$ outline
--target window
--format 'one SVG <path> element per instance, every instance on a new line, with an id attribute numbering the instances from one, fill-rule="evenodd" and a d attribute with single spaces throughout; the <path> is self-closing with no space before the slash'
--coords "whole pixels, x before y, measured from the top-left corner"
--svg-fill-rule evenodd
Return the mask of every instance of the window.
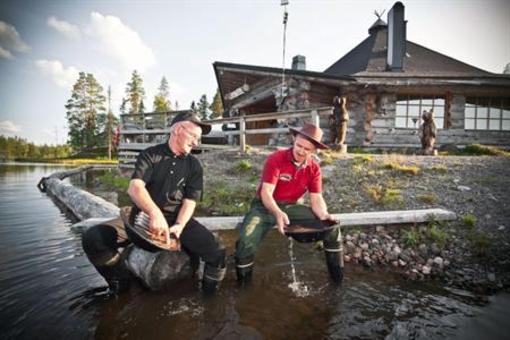
<path id="1" fill-rule="evenodd" d="M 443 128 L 445 111 L 445 101 L 444 97 L 434 96 L 429 96 L 425 97 L 419 96 L 399 96 L 396 105 L 396 115 L 395 126 L 398 128 L 407 128 L 416 129 L 420 126 L 421 115 L 423 111 L 433 109 L 434 115 L 434 120 L 437 128 Z"/>
<path id="2" fill-rule="evenodd" d="M 505 130 L 510 130 L 510 98 L 505 98 L 497 97 L 493 98 L 483 97 L 468 97 L 466 100 L 464 122 L 465 130 L 494 130 L 498 131 Z"/>

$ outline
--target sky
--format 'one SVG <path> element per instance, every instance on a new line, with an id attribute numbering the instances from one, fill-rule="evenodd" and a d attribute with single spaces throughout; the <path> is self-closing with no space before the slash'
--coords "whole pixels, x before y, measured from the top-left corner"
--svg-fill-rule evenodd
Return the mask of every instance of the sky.
<path id="1" fill-rule="evenodd" d="M 283 8 L 278 0 L 203 0 L 147 1 L 13 0 L 1 0 L 0 5 L 0 135 L 18 136 L 39 144 L 61 144 L 67 140 L 65 105 L 80 71 L 92 73 L 105 89 L 112 86 L 112 110 L 117 116 L 126 85 L 134 69 L 141 73 L 146 94 L 144 101 L 147 110 L 151 110 L 154 96 L 163 75 L 170 83 L 170 102 L 178 101 L 181 110 L 205 93 L 211 102 L 217 86 L 212 64 L 216 61 L 275 67 L 282 67 L 283 25 Z M 404 0 L 408 40 L 490 72 L 501 73 L 510 61 L 510 0 Z M 300 54 L 306 56 L 307 71 L 323 71 L 367 37 L 369 28 L 376 19 L 373 11 L 386 11 L 381 18 L 386 21 L 388 12 L 396 1 L 383 0 L 289 0 L 285 66 L 290 68 L 292 56 Z"/>

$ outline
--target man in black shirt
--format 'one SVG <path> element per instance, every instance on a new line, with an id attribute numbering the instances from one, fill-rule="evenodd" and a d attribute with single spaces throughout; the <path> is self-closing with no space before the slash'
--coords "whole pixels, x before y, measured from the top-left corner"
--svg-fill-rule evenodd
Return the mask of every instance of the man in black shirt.
<path id="1" fill-rule="evenodd" d="M 171 122 L 169 142 L 150 147 L 139 154 L 132 178 L 129 184 L 128 193 L 135 205 L 134 209 L 143 211 L 149 218 L 148 228 L 155 236 L 162 237 L 168 241 L 171 235 L 179 240 L 183 249 L 189 256 L 201 258 L 205 264 L 202 282 L 202 290 L 206 293 L 213 293 L 224 276 L 225 268 L 225 251 L 217 242 L 211 232 L 192 217 L 196 206 L 196 201 L 201 198 L 203 187 L 203 172 L 200 162 L 189 152 L 198 145 L 202 134 L 209 133 L 211 126 L 202 123 L 196 114 L 189 112 L 178 114 Z M 122 223 L 117 220 L 93 227 L 84 234 L 82 241 L 84 249 L 89 259 L 114 290 L 121 290 L 126 287 L 129 281 L 129 275 L 118 252 L 119 242 L 127 239 Z"/>

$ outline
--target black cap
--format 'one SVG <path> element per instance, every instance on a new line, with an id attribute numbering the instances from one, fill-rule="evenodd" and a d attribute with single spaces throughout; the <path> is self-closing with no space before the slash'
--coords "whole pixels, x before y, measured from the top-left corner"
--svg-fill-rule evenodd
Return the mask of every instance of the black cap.
<path id="1" fill-rule="evenodd" d="M 202 134 L 204 135 L 208 134 L 211 130 L 211 125 L 202 122 L 200 118 L 195 112 L 191 111 L 186 111 L 178 114 L 172 119 L 170 126 L 182 121 L 188 121 L 192 122 L 197 125 L 202 129 Z"/>

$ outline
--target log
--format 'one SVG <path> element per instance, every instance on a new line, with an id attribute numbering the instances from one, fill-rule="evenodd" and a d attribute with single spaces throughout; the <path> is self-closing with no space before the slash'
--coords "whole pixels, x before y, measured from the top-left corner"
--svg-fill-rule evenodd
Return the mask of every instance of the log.
<path id="1" fill-rule="evenodd" d="M 120 216 L 118 207 L 95 195 L 75 187 L 68 183 L 63 182 L 63 178 L 96 168 L 94 167 L 82 167 L 75 169 L 55 173 L 42 179 L 38 185 L 40 189 L 47 192 L 57 199 L 81 221 L 71 227 L 79 231 L 83 231 L 92 226 L 100 224 Z M 189 257 L 183 252 L 165 252 L 152 253 L 131 245 L 123 251 L 130 251 L 126 257 L 126 264 L 129 270 L 141 281 L 143 285 L 152 290 L 159 290 L 167 287 L 176 281 L 186 277 L 190 277 L 190 270 Z"/>
<path id="2" fill-rule="evenodd" d="M 414 223 L 421 223 L 429 221 L 433 219 L 437 221 L 457 220 L 456 214 L 450 211 L 442 209 L 422 209 L 420 210 L 385 211 L 371 212 L 353 213 L 331 214 L 335 219 L 340 221 L 341 227 L 350 226 L 363 226 Z M 235 228 L 243 221 L 243 216 L 234 216 L 230 217 L 198 217 L 196 219 L 210 230 L 226 230 Z"/>

